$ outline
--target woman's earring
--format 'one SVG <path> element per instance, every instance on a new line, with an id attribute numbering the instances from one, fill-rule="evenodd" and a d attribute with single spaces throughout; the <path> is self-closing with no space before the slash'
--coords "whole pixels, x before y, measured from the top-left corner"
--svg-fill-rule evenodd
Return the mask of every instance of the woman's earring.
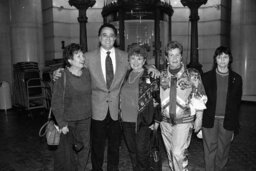
<path id="1" fill-rule="evenodd" d="M 166 64 L 169 65 L 169 62 L 167 57 L 165 57 L 166 59 Z"/>

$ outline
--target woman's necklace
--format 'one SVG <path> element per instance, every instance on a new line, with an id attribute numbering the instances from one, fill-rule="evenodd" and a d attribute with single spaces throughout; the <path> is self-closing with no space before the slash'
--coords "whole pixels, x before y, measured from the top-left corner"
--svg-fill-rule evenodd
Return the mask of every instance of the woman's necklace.
<path id="1" fill-rule="evenodd" d="M 129 84 L 133 84 L 137 79 L 138 78 L 140 77 L 143 72 L 142 73 L 143 70 L 139 72 L 134 72 L 132 71 L 129 76 L 128 78 L 128 82 Z M 137 75 L 134 75 L 135 74 Z"/>

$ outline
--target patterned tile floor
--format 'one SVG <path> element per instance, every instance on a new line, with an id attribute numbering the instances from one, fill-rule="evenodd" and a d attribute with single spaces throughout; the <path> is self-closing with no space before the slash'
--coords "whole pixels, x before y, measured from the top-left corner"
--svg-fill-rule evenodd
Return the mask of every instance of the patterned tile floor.
<path id="1" fill-rule="evenodd" d="M 53 171 L 53 166 L 52 151 L 48 149 L 44 138 L 38 138 L 38 131 L 40 127 L 46 120 L 46 114 L 41 111 L 32 111 L 29 116 L 21 110 L 15 110 L 13 109 L 6 112 L 2 110 L 0 112 L 0 171 Z M 226 168 L 226 171 L 256 171 L 256 102 L 243 102 L 241 110 L 241 130 L 239 135 L 234 140 L 231 149 L 229 162 Z M 203 150 L 202 141 L 193 136 L 189 150 L 189 171 L 204 171 Z M 122 143 L 120 150 L 120 171 L 131 171 L 131 165 L 125 145 Z M 162 171 L 169 171 L 167 160 L 164 149 L 162 147 Z M 90 160 L 87 168 L 91 167 Z M 106 163 L 104 163 L 104 171 L 106 167 Z"/>

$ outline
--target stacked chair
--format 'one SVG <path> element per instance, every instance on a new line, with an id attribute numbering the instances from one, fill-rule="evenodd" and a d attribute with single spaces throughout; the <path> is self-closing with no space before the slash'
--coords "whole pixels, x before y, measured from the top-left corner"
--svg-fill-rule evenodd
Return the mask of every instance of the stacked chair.
<path id="1" fill-rule="evenodd" d="M 14 104 L 15 106 L 24 108 L 29 111 L 33 109 L 44 108 L 46 108 L 45 87 L 44 84 L 41 80 L 40 73 L 40 71 L 38 67 L 38 63 L 34 62 L 20 62 L 15 64 L 14 65 Z"/>

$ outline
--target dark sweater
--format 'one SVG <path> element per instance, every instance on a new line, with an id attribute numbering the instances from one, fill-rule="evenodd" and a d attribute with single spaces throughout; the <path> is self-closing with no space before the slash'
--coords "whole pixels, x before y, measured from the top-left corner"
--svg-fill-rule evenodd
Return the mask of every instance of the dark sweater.
<path id="1" fill-rule="evenodd" d="M 52 97 L 52 110 L 56 120 L 60 128 L 64 127 L 64 126 L 68 125 L 68 121 L 75 121 L 84 119 L 92 117 L 91 116 L 91 81 L 89 72 L 87 69 L 83 69 L 83 72 L 81 76 L 76 76 L 71 73 L 66 69 L 64 70 L 66 77 L 65 96 L 63 102 L 64 80 L 64 73 L 62 73 L 62 77 L 57 80 L 54 85 Z"/>
<path id="2" fill-rule="evenodd" d="M 216 71 L 217 75 L 216 73 L 217 83 L 217 94 L 216 105 L 215 116 L 221 117 L 225 117 L 224 116 L 226 105 L 227 90 L 228 84 L 228 74 L 224 75 L 222 75 L 217 72 Z"/>

